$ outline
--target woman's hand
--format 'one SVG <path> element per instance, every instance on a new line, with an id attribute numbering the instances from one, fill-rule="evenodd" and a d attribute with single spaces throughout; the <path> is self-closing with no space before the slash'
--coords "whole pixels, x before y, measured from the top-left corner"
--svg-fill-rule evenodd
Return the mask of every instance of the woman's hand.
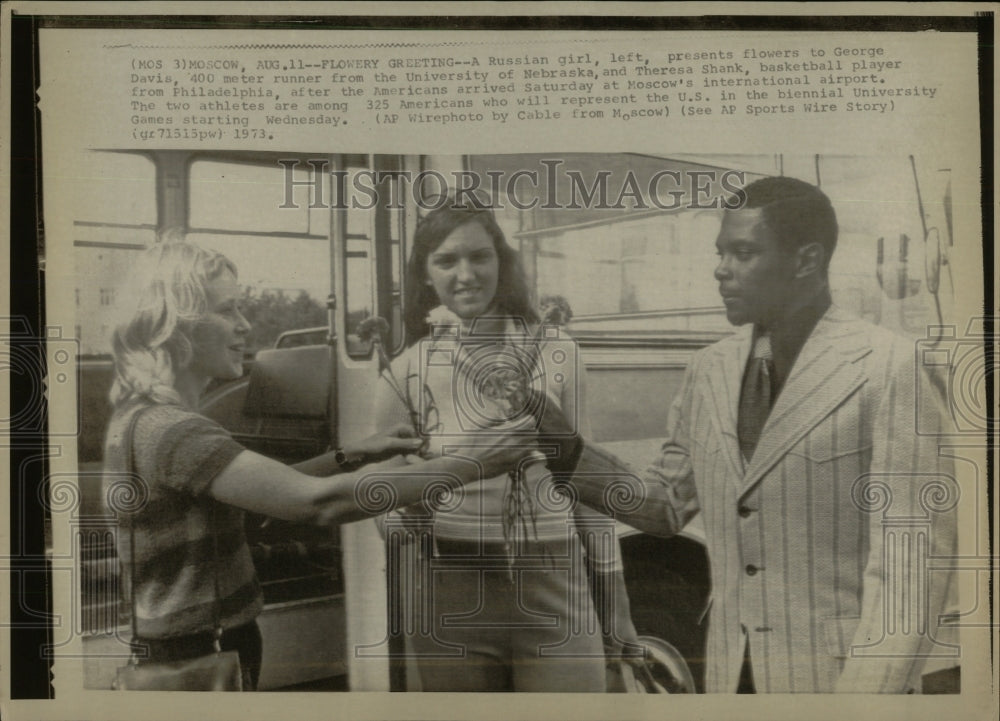
<path id="1" fill-rule="evenodd" d="M 425 443 L 424 439 L 420 438 L 412 427 L 406 424 L 399 424 L 344 447 L 343 449 L 349 460 L 367 462 L 380 460 L 399 454 L 417 453 Z"/>
<path id="2" fill-rule="evenodd" d="M 532 456 L 544 458 L 538 453 L 537 436 L 530 422 L 518 421 L 499 425 L 490 429 L 443 439 L 440 445 L 446 457 L 468 458 L 478 464 L 477 477 L 468 480 L 481 480 L 496 477 L 514 469 L 527 457 Z"/>

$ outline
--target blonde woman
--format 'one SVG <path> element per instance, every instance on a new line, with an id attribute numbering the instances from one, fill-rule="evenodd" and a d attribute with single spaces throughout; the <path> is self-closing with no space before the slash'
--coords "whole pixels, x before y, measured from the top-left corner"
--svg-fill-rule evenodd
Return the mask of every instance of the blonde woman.
<path id="1" fill-rule="evenodd" d="M 480 433 L 466 458 L 439 458 L 412 465 L 401 456 L 351 472 L 342 472 L 334 452 L 290 467 L 243 448 L 224 428 L 199 413 L 199 398 L 211 380 L 240 378 L 249 324 L 240 309 L 236 266 L 224 256 L 184 242 L 158 244 L 143 255 L 132 277 L 132 292 L 112 336 L 115 376 L 111 397 L 113 408 L 105 447 L 106 493 L 130 473 L 139 478 L 135 508 L 119 514 L 118 552 L 125 578 L 122 588 L 134 590 L 136 646 L 148 649 L 148 661 L 174 661 L 209 654 L 220 626 L 222 650 L 239 650 L 245 689 L 256 688 L 263 645 L 256 619 L 262 608 L 262 595 L 243 530 L 244 510 L 283 519 L 327 525 L 361 519 L 376 511 L 359 503 L 359 483 L 367 473 L 377 473 L 395 504 L 413 503 L 421 498 L 429 477 L 453 486 L 501 471 L 524 455 L 524 443 L 499 434 L 485 441 Z M 393 428 L 342 450 L 352 458 L 414 452 L 422 444 L 407 427 Z M 398 471 L 419 468 L 420 475 Z"/>

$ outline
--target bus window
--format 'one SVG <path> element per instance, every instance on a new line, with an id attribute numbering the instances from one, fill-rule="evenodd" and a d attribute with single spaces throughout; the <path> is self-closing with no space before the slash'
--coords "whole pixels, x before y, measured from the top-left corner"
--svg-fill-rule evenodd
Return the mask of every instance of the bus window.
<path id="1" fill-rule="evenodd" d="M 667 158 L 628 154 L 564 154 L 557 157 L 536 155 L 472 156 L 468 165 L 491 191 L 499 185 L 497 219 L 513 246 L 520 251 L 529 281 L 537 296 L 561 295 L 571 306 L 575 330 L 616 330 L 724 332 L 728 327 L 713 276 L 715 241 L 721 219 L 721 203 L 728 190 L 760 176 L 760 171 L 741 173 L 719 161 Z M 514 182 L 524 172 L 531 174 L 532 182 Z"/>
<path id="2" fill-rule="evenodd" d="M 561 295 L 569 302 L 578 324 L 586 319 L 591 326 L 610 316 L 626 317 L 665 311 L 682 312 L 719 306 L 718 293 L 710 271 L 714 264 L 714 241 L 720 221 L 718 213 L 709 211 L 688 211 L 676 214 L 656 213 L 622 217 L 613 221 L 580 228 L 555 228 L 517 234 L 523 249 L 527 240 L 533 258 L 539 295 Z M 676 315 L 670 323 L 682 323 L 678 330 L 689 330 L 688 324 Z M 650 328 L 648 316 L 643 325 Z"/>
<path id="3" fill-rule="evenodd" d="M 924 336 L 928 325 L 940 322 L 932 313 L 933 304 L 925 275 L 926 248 L 911 160 L 906 157 L 863 158 L 848 156 L 823 156 L 818 166 L 824 189 L 838 211 L 839 232 L 838 249 L 830 263 L 831 285 L 835 303 L 870 321 L 907 335 Z M 924 202 L 926 211 L 940 203 L 941 195 L 932 191 L 925 172 Z"/>
<path id="4" fill-rule="evenodd" d="M 722 203 L 734 189 L 766 175 L 788 175 L 819 184 L 836 208 L 840 229 L 838 247 L 829 269 L 834 302 L 861 317 L 904 334 L 922 335 L 928 324 L 938 323 L 933 295 L 944 281 L 943 295 L 950 293 L 949 277 L 940 278 L 940 260 L 951 241 L 946 195 L 951 172 L 923 158 L 835 156 L 655 156 L 635 154 L 471 155 L 467 163 L 502 206 L 496 215 L 510 242 L 520 251 L 531 286 L 537 296 L 560 295 L 572 308 L 574 330 L 579 333 L 629 330 L 724 333 L 729 331 L 713 275 L 715 240 L 723 212 Z M 653 202 L 654 187 L 660 203 Z"/>
<path id="5" fill-rule="evenodd" d="M 329 220 L 303 200 L 292 207 L 281 207 L 285 196 L 286 169 L 271 158 L 250 156 L 245 162 L 234 162 L 228 159 L 197 158 L 190 166 L 190 200 L 188 240 L 224 253 L 239 266 L 244 312 L 253 327 L 248 353 L 271 347 L 282 332 L 326 326 L 326 300 L 330 292 Z M 299 162 L 293 172 L 294 181 L 305 186 L 323 166 Z"/>
<path id="6" fill-rule="evenodd" d="M 344 211 L 345 238 L 344 289 L 346 327 L 345 325 L 347 354 L 355 358 L 366 358 L 371 352 L 371 343 L 360 339 L 356 332 L 359 324 L 374 313 L 375 304 L 373 268 L 374 254 L 374 211 L 364 203 L 348 203 Z M 366 159 L 363 164 L 347 165 L 346 187 L 355 187 L 359 173 L 366 173 L 369 169 Z"/>
<path id="7" fill-rule="evenodd" d="M 346 206 L 343 210 L 345 232 L 344 285 L 347 353 L 354 358 L 368 358 L 372 350 L 370 342 L 362 342 L 356 335 L 357 325 L 370 316 L 379 315 L 390 323 L 389 337 L 385 339 L 390 353 L 401 351 L 403 342 L 402 305 L 402 276 L 405 228 L 404 204 L 401 197 L 402 187 L 394 174 L 402 166 L 399 156 L 378 156 L 347 156 L 345 185 L 349 188 L 366 188 L 364 193 L 347 194 Z"/>

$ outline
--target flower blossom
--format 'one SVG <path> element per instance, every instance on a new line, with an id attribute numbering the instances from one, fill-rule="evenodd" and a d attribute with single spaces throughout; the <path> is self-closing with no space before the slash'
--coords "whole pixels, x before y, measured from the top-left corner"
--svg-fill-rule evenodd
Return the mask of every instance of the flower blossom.
<path id="1" fill-rule="evenodd" d="M 461 318 L 451 310 L 444 305 L 440 305 L 431 310 L 425 318 L 425 322 L 433 327 L 450 326 L 459 326 L 462 322 Z"/>

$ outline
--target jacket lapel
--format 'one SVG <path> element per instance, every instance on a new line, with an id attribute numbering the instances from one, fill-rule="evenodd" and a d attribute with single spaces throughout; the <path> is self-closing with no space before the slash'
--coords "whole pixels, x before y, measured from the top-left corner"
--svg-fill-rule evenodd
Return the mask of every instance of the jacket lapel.
<path id="1" fill-rule="evenodd" d="M 735 345 L 715 355 L 712 366 L 707 372 L 708 393 L 711 399 L 715 429 L 719 436 L 718 441 L 722 446 L 734 472 L 732 478 L 742 478 L 744 466 L 737 435 L 737 415 L 743 374 L 751 347 L 752 325 L 748 324 L 738 329 L 730 341 Z"/>
<path id="2" fill-rule="evenodd" d="M 855 362 L 870 351 L 865 335 L 851 319 L 844 316 L 839 310 L 831 309 L 819 322 L 801 350 L 762 431 L 758 445 L 742 477 L 742 494 L 748 492 L 800 440 L 827 416 L 865 381 L 864 365 Z"/>

